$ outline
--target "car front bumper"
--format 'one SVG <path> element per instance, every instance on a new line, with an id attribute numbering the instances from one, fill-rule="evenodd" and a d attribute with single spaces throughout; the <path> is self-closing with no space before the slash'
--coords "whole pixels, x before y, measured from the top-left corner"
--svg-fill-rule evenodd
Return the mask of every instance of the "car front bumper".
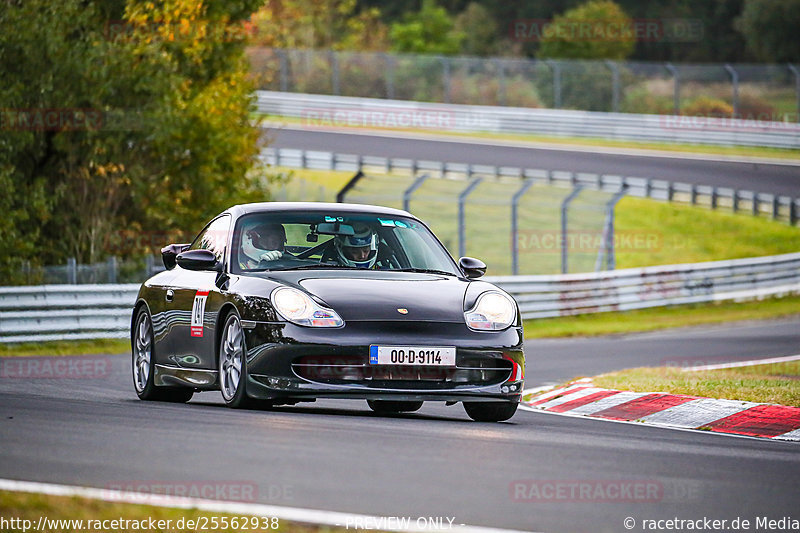
<path id="1" fill-rule="evenodd" d="M 247 392 L 250 397 L 272 400 L 289 399 L 342 398 L 420 401 L 519 401 L 522 393 L 525 367 L 521 327 L 511 327 L 501 332 L 473 332 L 463 323 L 399 322 L 351 322 L 340 328 L 307 328 L 288 323 L 259 323 L 245 331 L 248 369 Z M 386 366 L 369 365 L 370 345 L 417 346 L 456 346 L 456 367 Z"/>

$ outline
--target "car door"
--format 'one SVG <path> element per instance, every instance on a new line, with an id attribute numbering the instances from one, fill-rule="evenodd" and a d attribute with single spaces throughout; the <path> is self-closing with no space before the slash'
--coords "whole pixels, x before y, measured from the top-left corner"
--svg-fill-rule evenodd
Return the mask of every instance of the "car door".
<path id="1" fill-rule="evenodd" d="M 225 299 L 216 283 L 220 273 L 213 271 L 194 271 L 175 266 L 179 272 L 173 282 L 172 302 L 166 305 L 171 305 L 180 316 L 171 334 L 172 355 L 168 364 L 189 368 L 215 369 L 215 339 L 217 315 Z M 227 252 L 227 245 L 231 222 L 231 215 L 221 215 L 208 224 L 188 249 L 206 249 L 214 252 L 218 261 L 225 263 Z"/>

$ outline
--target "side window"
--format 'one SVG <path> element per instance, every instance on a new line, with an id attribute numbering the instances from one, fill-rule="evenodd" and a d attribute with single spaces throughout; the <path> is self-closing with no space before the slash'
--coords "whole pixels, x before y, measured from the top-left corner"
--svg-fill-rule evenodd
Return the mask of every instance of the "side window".
<path id="1" fill-rule="evenodd" d="M 227 215 L 218 218 L 213 221 L 200 233 L 192 244 L 190 249 L 206 249 L 212 251 L 220 262 L 225 258 L 225 251 L 230 225 L 231 217 Z"/>

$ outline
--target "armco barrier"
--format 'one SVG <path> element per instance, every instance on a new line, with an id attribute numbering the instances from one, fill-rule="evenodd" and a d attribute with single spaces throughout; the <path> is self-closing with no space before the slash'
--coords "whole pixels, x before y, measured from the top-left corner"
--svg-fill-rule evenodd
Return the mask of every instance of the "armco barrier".
<path id="1" fill-rule="evenodd" d="M 57 285 L 0 287 L 0 343 L 43 341 L 67 339 L 123 338 L 129 335 L 132 311 L 140 284 L 99 284 L 95 285 Z"/>
<path id="2" fill-rule="evenodd" d="M 800 293 L 800 253 L 705 263 L 650 267 L 593 273 L 543 276 L 486 277 L 487 281 L 495 283 L 517 298 L 523 318 L 540 318 L 724 300 L 743 300 Z M 76 285 L 0 287 L 0 343 L 70 339 L 109 338 L 128 337 L 132 310 L 139 284 L 119 285 Z"/>
<path id="3" fill-rule="evenodd" d="M 670 142 L 730 146 L 755 146 L 781 148 L 800 148 L 800 124 L 791 123 L 705 117 L 635 114 L 435 103 L 266 91 L 257 91 L 257 110 L 265 114 L 304 119 L 306 126 L 323 128 L 353 126 L 392 127 L 441 130 L 460 132 L 487 132 L 505 134 L 531 134 L 564 137 L 585 137 L 632 141 Z"/>
<path id="4" fill-rule="evenodd" d="M 800 253 L 714 262 L 648 267 L 591 273 L 547 276 L 515 276 L 486 278 L 513 295 L 518 302 L 523 318 L 540 318 L 695 303 L 728 300 L 742 300 L 800 293 Z"/>

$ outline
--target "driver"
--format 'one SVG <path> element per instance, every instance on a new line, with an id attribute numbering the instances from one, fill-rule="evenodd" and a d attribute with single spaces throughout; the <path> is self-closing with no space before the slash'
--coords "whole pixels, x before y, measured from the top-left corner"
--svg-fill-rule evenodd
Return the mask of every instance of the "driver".
<path id="1" fill-rule="evenodd" d="M 376 263 L 378 247 L 378 236 L 367 224 L 353 224 L 354 235 L 350 236 L 337 235 L 334 239 L 334 244 L 339 262 L 344 265 L 352 267 L 370 269 L 374 268 Z"/>
<path id="2" fill-rule="evenodd" d="M 283 225 L 278 223 L 260 223 L 242 231 L 241 244 L 240 267 L 244 269 L 256 268 L 261 261 L 272 261 L 283 258 L 286 240 L 286 234 Z"/>

